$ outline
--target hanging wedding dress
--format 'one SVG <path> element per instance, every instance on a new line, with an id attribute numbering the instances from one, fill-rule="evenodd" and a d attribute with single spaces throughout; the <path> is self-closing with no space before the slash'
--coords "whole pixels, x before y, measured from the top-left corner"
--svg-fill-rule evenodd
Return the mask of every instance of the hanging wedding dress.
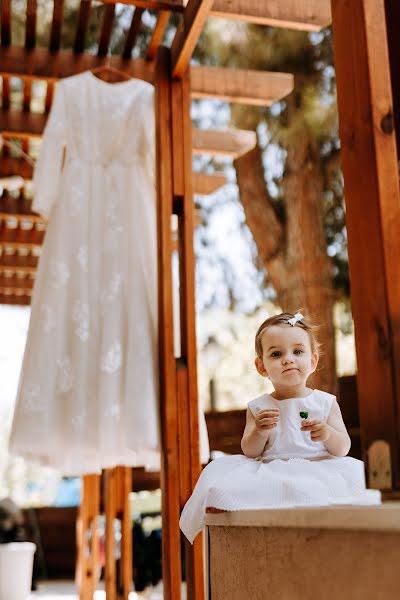
<path id="1" fill-rule="evenodd" d="M 158 468 L 160 460 L 158 394 L 156 201 L 154 171 L 155 155 L 154 108 L 154 87 L 136 78 L 112 85 L 98 79 L 89 71 L 62 81 L 58 84 L 34 175 L 34 210 L 50 218 L 34 288 L 30 326 L 21 374 L 10 445 L 11 451 L 60 469 L 65 474 L 91 473 L 120 464 Z"/>

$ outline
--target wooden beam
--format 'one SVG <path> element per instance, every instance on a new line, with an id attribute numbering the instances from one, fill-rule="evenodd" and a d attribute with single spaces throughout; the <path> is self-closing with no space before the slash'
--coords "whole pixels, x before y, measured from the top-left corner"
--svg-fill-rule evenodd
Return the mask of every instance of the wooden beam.
<path id="1" fill-rule="evenodd" d="M 179 289 L 180 327 L 180 357 L 176 362 L 176 380 L 178 411 L 178 437 L 180 483 L 178 491 L 181 510 L 189 497 L 201 472 L 200 450 L 199 415 L 197 384 L 197 360 L 195 314 L 195 262 L 193 244 L 193 236 L 195 217 L 193 198 L 192 165 L 191 151 L 192 147 L 192 129 L 190 117 L 190 70 L 186 70 L 181 78 L 171 82 L 172 132 L 173 185 L 173 200 L 174 212 L 178 218 Z M 185 540 L 185 553 L 186 577 L 188 597 L 194 600 L 204 600 L 204 581 L 203 544 L 201 536 L 192 546 Z"/>
<path id="2" fill-rule="evenodd" d="M 400 264 L 398 260 L 398 245 L 400 237 L 400 197 L 398 167 L 385 16 L 385 0 L 332 0 L 332 15 L 341 147 L 346 203 L 346 217 L 352 301 L 357 359 L 357 383 L 364 459 L 368 457 L 367 466 L 369 487 L 378 487 L 379 480 L 388 479 L 396 489 L 400 488 L 399 442 L 400 434 Z M 372 463 L 373 453 L 368 453 L 378 439 L 390 445 L 391 459 Z"/>
<path id="3" fill-rule="evenodd" d="M 154 60 L 158 48 L 162 42 L 163 38 L 170 16 L 171 12 L 163 10 L 159 13 L 155 27 L 150 41 L 147 49 L 145 58 L 150 61 Z"/>
<path id="4" fill-rule="evenodd" d="M 233 158 L 237 158 L 248 152 L 255 147 L 257 140 L 256 133 L 252 131 L 240 130 L 207 130 L 193 129 L 193 153 L 198 154 L 225 155 Z"/>
<path id="5" fill-rule="evenodd" d="M 195 98 L 213 97 L 235 102 L 263 106 L 269 105 L 273 102 L 282 98 L 291 92 L 293 88 L 293 75 L 283 73 L 230 69 L 219 67 L 197 66 L 192 65 L 191 70 L 191 95 Z M 54 54 L 43 48 L 37 48 L 28 53 L 22 47 L 12 47 L 8 48 L 0 48 L 0 75 L 28 78 L 38 78 L 52 81 L 73 75 L 107 63 L 105 58 L 83 53 L 75 56 L 70 50 L 62 50 Z M 153 83 L 153 65 L 147 61 L 141 60 L 125 60 L 120 57 L 112 57 L 111 65 L 133 76 Z"/>
<path id="6" fill-rule="evenodd" d="M 183 19 L 176 32 L 171 48 L 172 70 L 172 78 L 180 78 L 189 65 L 191 57 L 201 33 L 209 12 L 212 6 L 213 0 L 189 0 L 184 10 Z"/>
<path id="7" fill-rule="evenodd" d="M 192 97 L 196 98 L 213 97 L 222 99 L 231 102 L 261 106 L 267 106 L 291 93 L 294 86 L 294 78 L 292 74 L 273 72 L 267 72 L 250 70 L 228 69 L 220 67 L 198 66 L 193 65 L 191 69 L 192 87 Z"/>
<path id="8" fill-rule="evenodd" d="M 198 172 L 194 172 L 193 175 L 193 193 L 197 195 L 209 195 L 215 192 L 222 187 L 227 183 L 226 176 L 222 173 L 215 173 L 211 174 Z"/>
<path id="9" fill-rule="evenodd" d="M 256 143 L 256 133 L 252 131 L 238 130 L 205 130 L 193 129 L 193 153 L 198 154 L 226 155 L 236 158 L 246 153 L 254 147 Z M 7 137 L 15 137 L 23 139 L 41 136 L 43 132 L 47 119 L 47 115 L 38 113 L 25 113 L 21 111 L 10 110 L 8 111 L 0 111 L 0 132 Z M 11 169 L 12 165 L 16 165 L 15 159 L 11 159 L 5 162 L 6 168 Z M 1 171 L 1 157 L 0 159 L 0 173 Z"/>
<path id="10" fill-rule="evenodd" d="M 86 53 L 76 54 L 70 50 L 63 50 L 53 53 L 45 48 L 36 48 L 27 54 L 23 47 L 14 46 L 0 49 L 0 75 L 18 76 L 24 78 L 44 79 L 48 81 L 53 81 L 89 70 L 107 63 L 107 58 Z M 135 60 L 125 61 L 119 56 L 113 56 L 110 63 L 114 67 L 123 71 L 132 76 L 151 82 L 153 81 L 153 66 L 144 60 Z"/>
<path id="11" fill-rule="evenodd" d="M 11 0 L 2 0 L 0 9 L 1 13 L 1 24 L 0 28 L 1 36 L 1 44 L 4 48 L 11 44 Z"/>
<path id="12" fill-rule="evenodd" d="M 64 0 L 54 0 L 53 9 L 53 14 L 51 30 L 49 47 L 51 52 L 57 52 L 60 47 L 61 37 L 61 33 L 63 20 Z"/>
<path id="13" fill-rule="evenodd" d="M 170 53 L 168 49 L 161 46 L 158 51 L 156 61 L 156 86 L 155 109 L 156 116 L 157 212 L 158 266 L 158 323 L 159 333 L 158 337 L 159 359 L 161 430 L 162 440 L 161 467 L 162 505 L 163 532 L 162 541 L 163 594 L 165 600 L 181 600 L 181 568 L 180 564 L 181 546 L 179 527 L 180 508 L 179 503 L 179 466 L 178 443 L 177 385 L 175 368 L 174 347 L 173 311 L 171 218 L 173 209 L 172 150 L 172 135 L 171 124 L 172 118 L 170 68 Z"/>
<path id="14" fill-rule="evenodd" d="M 100 475 L 85 475 L 82 480 L 82 498 L 78 516 L 76 532 L 77 544 L 76 581 L 80 591 L 79 600 L 92 600 L 98 579 L 98 573 L 100 568 L 99 551 L 98 519 L 100 512 Z"/>
<path id="15" fill-rule="evenodd" d="M 136 7 L 132 18 L 131 23 L 126 39 L 124 47 L 122 54 L 123 59 L 128 60 L 131 58 L 132 51 L 136 43 L 142 24 L 142 16 L 145 9 L 138 7 Z"/>
<path id="16" fill-rule="evenodd" d="M 193 172 L 193 181 L 194 193 L 197 195 L 208 195 L 213 193 L 226 184 L 226 176 L 222 173 L 211 173 Z M 32 179 L 33 173 L 33 168 L 28 162 L 21 158 L 9 157 L 4 157 L 0 156 L 0 177 L 20 176 L 28 182 Z M 31 218 L 31 215 L 11 215 L 17 218 Z M 6 213 L 0 213 L 0 219 L 8 217 Z"/>
<path id="17" fill-rule="evenodd" d="M 214 0 L 213 6 L 210 15 L 229 19 L 233 19 L 263 25 L 309 31 L 318 31 L 330 24 L 331 20 L 331 15 L 330 0 L 282 0 L 273 2 L 264 0 Z"/>
<path id="18" fill-rule="evenodd" d="M 91 4 L 91 0 L 81 0 L 79 10 L 78 17 L 78 21 L 73 49 L 75 54 L 79 54 L 83 52 L 85 45 L 85 40 L 86 32 L 89 20 Z"/>
<path id="19" fill-rule="evenodd" d="M 26 27 L 25 44 L 25 48 L 30 49 L 34 48 L 36 44 L 36 20 L 37 4 L 37 0 L 27 0 L 26 19 Z"/>
<path id="20" fill-rule="evenodd" d="M 97 55 L 100 56 L 106 56 L 108 53 L 109 45 L 111 37 L 113 27 L 115 12 L 115 5 L 111 4 L 105 7 L 105 9 L 101 32 L 100 37 L 98 50 Z"/>
<path id="21" fill-rule="evenodd" d="M 153 10 L 165 10 L 177 12 L 183 12 L 186 4 L 186 0 L 101 0 L 102 2 L 107 3 L 120 3 L 128 5 L 133 5 L 144 9 Z"/>

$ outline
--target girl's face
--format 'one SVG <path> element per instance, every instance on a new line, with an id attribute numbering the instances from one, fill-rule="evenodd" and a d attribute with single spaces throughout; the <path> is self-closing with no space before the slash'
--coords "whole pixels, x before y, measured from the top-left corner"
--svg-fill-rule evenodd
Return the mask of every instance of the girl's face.
<path id="1" fill-rule="evenodd" d="M 275 325 L 265 330 L 261 339 L 263 351 L 263 359 L 256 358 L 256 366 L 258 371 L 261 375 L 269 377 L 274 386 L 289 388 L 295 386 L 305 386 L 308 377 L 315 369 L 318 363 L 318 353 L 312 352 L 309 335 L 305 330 L 299 327 L 288 325 Z"/>

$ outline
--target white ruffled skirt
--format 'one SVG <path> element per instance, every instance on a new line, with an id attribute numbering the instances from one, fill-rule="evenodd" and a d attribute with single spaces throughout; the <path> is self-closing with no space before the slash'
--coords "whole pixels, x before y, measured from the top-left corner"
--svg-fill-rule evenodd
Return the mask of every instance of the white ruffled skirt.
<path id="1" fill-rule="evenodd" d="M 180 520 L 180 528 L 191 543 L 204 526 L 205 511 L 209 507 L 229 511 L 256 509 L 261 509 L 339 505 L 374 505 L 382 503 L 379 490 L 366 490 L 363 461 L 348 457 L 329 457 L 323 460 L 311 460 L 303 458 L 294 458 L 287 460 L 278 459 L 268 462 L 257 459 L 251 459 L 241 455 L 233 455 L 214 459 L 202 472 L 191 496 L 183 509 Z"/>

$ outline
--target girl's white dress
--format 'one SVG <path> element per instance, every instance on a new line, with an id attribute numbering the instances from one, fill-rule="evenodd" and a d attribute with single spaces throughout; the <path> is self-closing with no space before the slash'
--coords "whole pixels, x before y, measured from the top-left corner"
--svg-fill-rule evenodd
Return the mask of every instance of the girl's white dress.
<path id="1" fill-rule="evenodd" d="M 300 411 L 308 411 L 308 419 L 326 421 L 335 397 L 323 391 L 315 390 L 306 398 L 294 398 L 278 401 L 267 393 L 247 403 L 253 416 L 262 409 L 279 408 L 280 416 L 278 426 L 271 431 L 262 455 L 255 460 L 242 455 L 226 456 L 213 460 L 203 471 L 190 498 L 183 509 L 180 521 L 180 528 L 191 543 L 203 527 L 206 508 L 211 507 L 228 511 L 251 509 L 348 504 L 380 504 L 380 491 L 366 489 L 363 462 L 350 457 L 335 457 L 329 454 L 322 442 L 313 442 L 309 433 L 300 431 Z"/>
<path id="2" fill-rule="evenodd" d="M 61 81 L 57 86 L 34 175 L 34 210 L 50 218 L 34 288 L 30 325 L 21 375 L 10 445 L 11 451 L 60 469 L 65 474 L 91 473 L 120 464 L 159 468 L 158 350 L 157 249 L 156 230 L 154 87 L 136 78 L 115 85 L 99 80 L 90 71 Z"/>

